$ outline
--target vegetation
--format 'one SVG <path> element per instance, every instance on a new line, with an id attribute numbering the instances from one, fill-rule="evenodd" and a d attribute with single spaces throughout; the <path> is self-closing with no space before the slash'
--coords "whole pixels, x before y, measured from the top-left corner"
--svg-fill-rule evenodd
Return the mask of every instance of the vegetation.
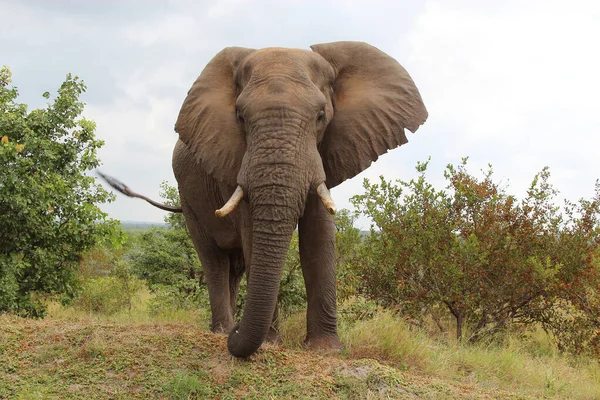
<path id="1" fill-rule="evenodd" d="M 38 321 L 0 315 L 0 398 L 170 398 L 175 399 L 216 398 L 329 398 L 352 399 L 374 398 L 477 399 L 534 399 L 594 399 L 600 396 L 600 366 L 590 359 L 562 357 L 542 332 L 501 345 L 450 344 L 437 340 L 386 311 L 376 312 L 374 316 L 357 321 L 343 316 L 340 322 L 340 333 L 346 347 L 340 356 L 308 352 L 301 348 L 303 313 L 292 314 L 282 322 L 283 343 L 279 346 L 266 345 L 248 360 L 236 360 L 226 350 L 226 336 L 213 334 L 207 330 L 209 316 L 190 313 L 163 315 L 160 319 L 143 309 L 141 299 L 146 293 L 142 290 L 134 305 L 134 313 L 105 315 L 77 312 L 71 307 L 51 306 L 48 318 Z"/>
<path id="2" fill-rule="evenodd" d="M 360 212 L 372 218 L 373 226 L 362 253 L 353 262 L 352 267 L 359 276 L 359 291 L 380 304 L 422 323 L 424 316 L 432 317 L 441 331 L 448 330 L 442 320 L 444 310 L 454 318 L 457 338 L 462 339 L 466 325 L 470 328 L 469 340 L 476 342 L 483 336 L 504 332 L 510 325 L 528 327 L 541 326 L 553 335 L 562 349 L 575 352 L 597 351 L 600 329 L 600 266 L 599 262 L 600 228 L 600 183 L 592 200 L 580 200 L 577 204 L 566 202 L 563 213 L 553 202 L 557 193 L 549 182 L 550 175 L 547 167 L 535 176 L 525 199 L 520 202 L 492 180 L 492 168 L 487 169 L 482 180 L 468 174 L 465 160 L 457 167 L 449 165 L 445 172 L 448 191 L 435 189 L 425 178 L 427 163 L 418 163 L 419 177 L 408 182 L 399 180 L 396 185 L 381 178 L 380 184 L 364 183 L 365 193 L 352 199 Z"/>
<path id="3" fill-rule="evenodd" d="M 600 182 L 591 198 L 557 207 L 548 167 L 535 176 L 524 199 L 519 200 L 494 180 L 491 166 L 478 178 L 468 172 L 466 158 L 458 166 L 448 165 L 445 171 L 446 188 L 435 188 L 427 179 L 427 162 L 417 164 L 418 178 L 408 181 L 364 181 L 364 193 L 352 199 L 357 212 L 342 210 L 336 215 L 337 265 L 340 335 L 345 347 L 341 354 L 320 354 L 304 350 L 306 296 L 300 263 L 297 234 L 292 239 L 280 285 L 279 299 L 281 347 L 265 346 L 247 361 L 232 359 L 226 351 L 225 336 L 208 332 L 210 318 L 205 278 L 181 214 L 168 214 L 165 227 L 129 229 L 126 234 L 96 206 L 113 198 L 85 173 L 99 165 L 95 152 L 103 143 L 94 137 L 94 123 L 80 116 L 84 107 L 78 98 L 86 88 L 77 77 L 67 76 L 55 99 L 43 109 L 28 112 L 25 105 L 16 103 L 17 90 L 10 86 L 10 72 L 4 67 L 0 74 L 0 244 L 0 317 L 0 398 L 225 398 L 561 398 L 592 399 L 600 396 Z M 163 181 L 161 194 L 166 204 L 179 204 L 178 190 Z M 370 233 L 364 237 L 354 226 L 355 219 L 362 215 L 373 221 Z M 238 300 L 238 317 L 243 308 L 246 284 L 243 279 Z"/>
<path id="4" fill-rule="evenodd" d="M 212 334 L 204 329 L 185 324 L 163 324 L 155 323 L 135 324 L 81 320 L 67 324 L 60 320 L 30 321 L 8 317 L 0 317 L 0 336 L 3 340 L 2 345 L 3 362 L 0 368 L 0 398 L 28 398 L 111 399 L 115 398 L 206 399 L 263 399 L 268 398 L 285 399 L 302 398 L 327 399 L 404 398 L 447 399 L 467 396 L 474 399 L 504 398 L 525 399 L 532 397 L 514 394 L 501 389 L 481 388 L 471 383 L 454 382 L 392 367 L 371 358 L 333 357 L 305 351 L 266 345 L 249 360 L 234 359 L 227 353 L 225 336 Z"/>
<path id="5" fill-rule="evenodd" d="M 80 116 L 84 105 L 78 98 L 85 90 L 85 85 L 76 77 L 69 75 L 59 89 L 57 95 L 45 108 L 28 111 L 26 105 L 17 103 L 18 91 L 11 85 L 11 75 L 9 69 L 3 66 L 0 70 L 0 191 L 0 294 L 0 310 L 35 317 L 44 316 L 45 308 L 39 297 L 50 295 L 74 296 L 77 286 L 75 273 L 82 254 L 100 242 L 111 238 L 118 241 L 117 221 L 111 220 L 98 208 L 98 204 L 113 200 L 112 196 L 85 173 L 99 165 L 96 152 L 104 143 L 94 137 L 95 123 Z M 50 100 L 50 93 L 44 93 L 43 97 Z"/>

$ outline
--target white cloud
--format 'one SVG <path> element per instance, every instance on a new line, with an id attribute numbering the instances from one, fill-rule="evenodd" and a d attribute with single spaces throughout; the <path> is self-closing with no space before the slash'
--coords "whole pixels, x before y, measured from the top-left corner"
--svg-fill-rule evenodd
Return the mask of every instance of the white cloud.
<path id="1" fill-rule="evenodd" d="M 196 18 L 191 15 L 176 13 L 178 14 L 167 15 L 162 18 L 157 17 L 155 20 L 145 21 L 139 25 L 135 23 L 125 28 L 123 32 L 123 36 L 126 40 L 128 44 L 137 45 L 147 48 L 160 44 L 166 45 L 186 47 L 196 44 L 201 43 L 201 41 L 191 41 L 186 38 L 200 32 L 200 26 Z"/>
<path id="2" fill-rule="evenodd" d="M 128 97 L 134 101 L 144 101 L 150 97 L 155 96 L 161 91 L 171 97 L 178 91 L 187 90 L 191 84 L 186 79 L 187 68 L 181 61 L 175 61 L 152 67 L 138 68 L 134 70 L 120 71 L 115 74 L 116 84 L 119 89 Z"/>

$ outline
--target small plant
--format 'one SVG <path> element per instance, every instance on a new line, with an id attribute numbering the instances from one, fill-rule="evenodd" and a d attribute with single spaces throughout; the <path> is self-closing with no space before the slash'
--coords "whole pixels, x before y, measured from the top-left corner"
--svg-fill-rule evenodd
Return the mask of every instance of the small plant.
<path id="1" fill-rule="evenodd" d="M 198 375 L 193 375 L 183 372 L 178 372 L 167 386 L 165 392 L 169 393 L 170 397 L 177 400 L 197 399 L 201 399 L 212 394 L 210 385 L 205 382 L 207 378 L 206 374 Z"/>

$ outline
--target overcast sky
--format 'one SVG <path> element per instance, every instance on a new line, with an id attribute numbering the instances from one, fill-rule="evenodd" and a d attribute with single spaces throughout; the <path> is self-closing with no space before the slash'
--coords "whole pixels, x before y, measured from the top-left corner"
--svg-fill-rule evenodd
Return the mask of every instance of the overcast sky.
<path id="1" fill-rule="evenodd" d="M 188 89 L 208 61 L 222 48 L 235 45 L 256 48 L 278 46 L 308 49 L 313 44 L 342 40 L 365 41 L 392 55 L 409 71 L 420 91 L 429 112 L 429 120 L 414 134 L 408 132 L 409 143 L 383 156 L 366 171 L 331 191 L 339 208 L 350 208 L 349 197 L 362 191 L 362 178 L 383 175 L 389 179 L 413 177 L 416 162 L 432 157 L 429 176 L 442 187 L 444 166 L 469 155 L 473 173 L 491 163 L 497 179 L 510 183 L 509 191 L 522 198 L 534 175 L 547 165 L 551 168 L 552 182 L 565 198 L 591 197 L 595 180 L 600 178 L 600 51 L 600 3 L 596 0 L 521 0 L 493 1 L 467 0 L 421 1 L 251 1 L 247 0 L 195 1 L 15 1 L 0 1 L 0 64 L 7 64 L 13 72 L 13 83 L 20 89 L 20 101 L 35 107 L 44 106 L 43 92 L 54 93 L 69 71 L 81 77 L 87 84 L 85 115 L 97 122 L 97 136 L 106 142 L 99 154 L 103 171 L 119 178 L 135 190 L 158 200 L 159 184 L 164 180 L 176 184 L 171 168 L 171 152 L 178 135 L 172 129 Z M 116 202 L 102 207 L 115 219 L 139 221 L 161 221 L 165 213 L 139 200 L 119 195 Z"/>

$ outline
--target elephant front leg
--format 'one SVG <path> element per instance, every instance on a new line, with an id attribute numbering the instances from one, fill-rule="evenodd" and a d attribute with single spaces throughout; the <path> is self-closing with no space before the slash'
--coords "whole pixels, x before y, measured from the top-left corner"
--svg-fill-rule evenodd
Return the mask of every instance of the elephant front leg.
<path id="1" fill-rule="evenodd" d="M 183 196 L 182 198 L 182 204 L 187 225 L 189 232 L 202 265 L 209 294 L 209 298 L 211 310 L 211 331 L 221 333 L 228 333 L 233 328 L 235 303 L 232 308 L 232 300 L 230 276 L 231 261 L 228 253 L 218 247 L 214 240 L 198 220 Z M 237 283 L 233 288 L 237 291 Z"/>
<path id="2" fill-rule="evenodd" d="M 212 251 L 204 251 L 200 258 L 203 266 L 208 290 L 211 310 L 211 330 L 216 333 L 228 333 L 233 328 L 234 322 L 234 308 L 232 308 L 232 299 L 231 290 L 237 289 L 231 287 L 230 270 L 230 261 L 227 253 L 217 248 L 213 248 Z"/>
<path id="3" fill-rule="evenodd" d="M 310 348 L 340 349 L 341 345 L 337 331 L 336 281 L 335 274 L 335 228 L 333 216 L 328 213 L 317 196 L 312 194 L 308 197 L 303 217 L 299 220 L 299 240 L 301 264 L 306 287 L 308 304 L 307 313 L 307 333 L 305 344 Z"/>

